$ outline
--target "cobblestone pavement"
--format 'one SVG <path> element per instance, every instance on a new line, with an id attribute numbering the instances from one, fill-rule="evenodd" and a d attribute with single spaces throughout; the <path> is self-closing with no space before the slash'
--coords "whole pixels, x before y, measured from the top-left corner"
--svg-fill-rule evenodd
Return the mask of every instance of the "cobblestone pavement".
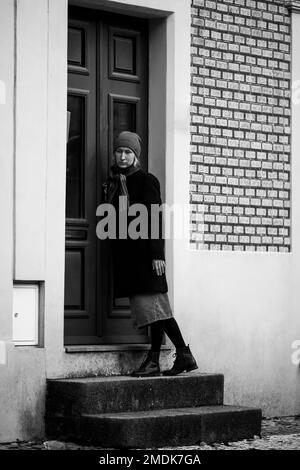
<path id="1" fill-rule="evenodd" d="M 262 424 L 262 430 L 261 437 L 256 436 L 254 439 L 245 440 L 224 444 L 220 443 L 218 444 L 208 445 L 204 443 L 194 446 L 176 447 L 176 449 L 201 450 L 291 450 L 300 450 L 300 416 L 288 417 L 267 419 L 263 419 Z M 104 448 L 79 445 L 74 443 L 55 441 L 37 441 L 21 442 L 20 441 L 0 444 L 0 450 L 102 450 Z M 170 447 L 159 448 L 161 449 L 175 449 Z"/>

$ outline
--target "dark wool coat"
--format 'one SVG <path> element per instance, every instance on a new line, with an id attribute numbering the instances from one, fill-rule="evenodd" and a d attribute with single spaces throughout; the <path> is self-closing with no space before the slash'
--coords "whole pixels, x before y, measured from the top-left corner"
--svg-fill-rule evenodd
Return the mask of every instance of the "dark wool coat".
<path id="1" fill-rule="evenodd" d="M 162 234 L 162 216 L 160 212 L 159 221 L 159 238 L 151 240 L 151 236 L 146 239 L 131 239 L 128 235 L 126 239 L 118 239 L 118 223 L 117 226 L 117 239 L 110 239 L 110 244 L 112 257 L 113 275 L 113 288 L 115 297 L 128 297 L 135 294 L 154 293 L 164 293 L 168 291 L 168 287 L 165 274 L 157 275 L 155 269 L 152 268 L 152 259 L 158 259 L 165 260 L 164 247 L 164 240 Z M 151 233 L 151 204 L 161 204 L 160 184 L 157 178 L 152 174 L 140 169 L 131 175 L 127 175 L 126 180 L 130 204 L 141 203 L 147 207 L 148 211 L 148 233 Z M 117 220 L 118 218 L 118 196 L 113 199 L 113 204 L 116 209 Z M 137 216 L 128 216 L 128 226 Z"/>

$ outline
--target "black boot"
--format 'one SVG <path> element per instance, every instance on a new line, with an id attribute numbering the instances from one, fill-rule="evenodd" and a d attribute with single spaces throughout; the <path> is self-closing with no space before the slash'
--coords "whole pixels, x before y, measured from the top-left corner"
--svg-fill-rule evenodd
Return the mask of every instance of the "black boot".
<path id="1" fill-rule="evenodd" d="M 172 368 L 163 372 L 163 375 L 167 376 L 171 376 L 179 374 L 185 371 L 188 372 L 190 371 L 198 368 L 196 361 L 192 354 L 188 345 L 184 347 L 180 348 L 176 348 L 176 353 L 172 355 L 177 357 L 176 358 Z"/>
<path id="2" fill-rule="evenodd" d="M 161 375 L 161 373 L 159 363 L 159 356 L 160 352 L 154 352 L 150 350 L 147 355 L 144 359 L 140 367 L 136 370 L 131 373 L 132 378 L 133 377 L 142 377 L 157 376 Z"/>

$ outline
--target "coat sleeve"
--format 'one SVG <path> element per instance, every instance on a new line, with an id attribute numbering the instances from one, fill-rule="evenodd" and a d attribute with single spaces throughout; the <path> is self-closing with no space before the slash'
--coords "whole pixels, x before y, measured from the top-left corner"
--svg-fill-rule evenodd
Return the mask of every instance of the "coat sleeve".
<path id="1" fill-rule="evenodd" d="M 160 184 L 158 179 L 152 174 L 148 173 L 146 177 L 144 189 L 144 202 L 147 208 L 148 212 L 148 229 L 149 243 L 151 255 L 152 260 L 157 259 L 165 260 L 164 246 L 163 229 L 163 220 L 161 210 L 158 214 L 158 218 L 152 220 L 151 213 L 151 205 L 153 204 L 162 205 L 160 190 Z M 158 224 L 158 238 L 151 238 L 151 226 L 152 222 Z"/>

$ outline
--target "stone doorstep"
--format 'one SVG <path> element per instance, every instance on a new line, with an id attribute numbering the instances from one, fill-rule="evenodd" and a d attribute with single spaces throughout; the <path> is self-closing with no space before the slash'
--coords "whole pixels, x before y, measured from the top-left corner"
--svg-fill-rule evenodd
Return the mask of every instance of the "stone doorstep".
<path id="1" fill-rule="evenodd" d="M 194 445 L 203 442 L 209 443 L 218 442 L 226 442 L 247 439 L 260 435 L 261 429 L 261 409 L 224 405 L 210 406 L 190 407 L 133 412 L 93 414 L 83 414 L 78 422 L 77 435 L 73 435 L 73 439 L 77 439 L 81 442 L 96 444 L 105 447 L 132 448 L 138 448 L 186 445 Z"/>
<path id="2" fill-rule="evenodd" d="M 86 378 L 54 379 L 47 380 L 46 433 L 48 438 L 61 439 L 82 444 L 91 444 L 111 448 L 140 448 L 193 445 L 203 442 L 209 443 L 234 441 L 251 438 L 261 433 L 261 422 L 262 414 L 260 409 L 235 406 L 223 405 L 224 376 L 220 374 L 203 374 L 194 371 L 189 373 L 171 377 L 134 378 L 129 376 L 94 377 Z"/>
<path id="3" fill-rule="evenodd" d="M 295 416 L 288 416 L 262 419 L 262 428 L 261 437 L 257 436 L 252 439 L 225 443 L 217 443 L 208 445 L 203 442 L 190 446 L 162 447 L 158 447 L 159 450 L 180 450 L 193 451 L 197 450 L 202 451 L 208 450 L 212 451 L 221 450 L 300 450 L 300 415 Z M 0 443 L 0 450 L 9 450 L 17 448 L 21 450 L 25 449 L 34 450 L 54 450 L 58 449 L 67 450 L 109 450 L 100 446 L 87 446 L 71 442 L 51 441 L 46 441 L 43 439 L 32 441 L 4 442 Z"/>
<path id="4" fill-rule="evenodd" d="M 66 416 L 77 416 L 85 413 L 96 414 L 113 412 L 136 411 L 182 407 L 192 407 L 206 405 L 223 405 L 223 398 L 224 378 L 222 374 L 203 374 L 192 372 L 181 376 L 163 377 L 134 378 L 127 376 L 120 376 L 47 380 L 47 399 L 46 408 L 48 417 L 57 415 Z"/>

